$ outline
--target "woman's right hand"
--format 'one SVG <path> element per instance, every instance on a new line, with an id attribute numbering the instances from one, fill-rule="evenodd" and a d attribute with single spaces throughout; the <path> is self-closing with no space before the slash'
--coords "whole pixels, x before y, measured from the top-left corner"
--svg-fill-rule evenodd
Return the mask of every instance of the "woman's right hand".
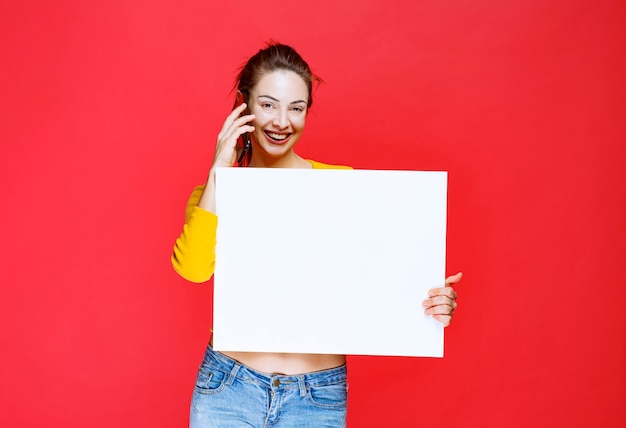
<path id="1" fill-rule="evenodd" d="M 254 126 L 248 124 L 256 117 L 252 114 L 240 116 L 245 110 L 247 106 L 246 103 L 243 103 L 237 107 L 228 115 L 218 136 L 211 171 L 218 167 L 230 167 L 235 164 L 237 156 L 237 139 L 244 133 L 254 131 Z"/>
<path id="2" fill-rule="evenodd" d="M 240 116 L 246 109 L 246 104 L 244 103 L 237 107 L 228 115 L 218 136 L 213 162 L 205 187 L 198 203 L 198 207 L 210 212 L 216 213 L 215 192 L 215 168 L 222 167 L 231 167 L 235 164 L 237 156 L 237 141 L 241 134 L 254 131 L 254 126 L 247 124 L 256 117 L 252 114 Z"/>

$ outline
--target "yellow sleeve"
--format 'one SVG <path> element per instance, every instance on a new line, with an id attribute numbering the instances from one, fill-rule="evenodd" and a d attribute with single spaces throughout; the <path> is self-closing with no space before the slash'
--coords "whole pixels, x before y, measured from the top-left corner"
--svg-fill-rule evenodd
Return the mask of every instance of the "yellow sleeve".
<path id="1" fill-rule="evenodd" d="M 205 186 L 198 186 L 193 191 L 188 202 L 186 212 L 186 221 L 181 234 L 176 241 L 171 259 L 174 270 L 184 278 L 192 282 L 199 283 L 208 281 L 214 273 L 215 261 L 216 234 L 218 219 L 216 215 L 197 206 Z"/>
<path id="2" fill-rule="evenodd" d="M 308 162 L 312 163 L 313 169 L 353 169 L 353 168 L 349 166 L 339 165 L 327 164 L 319 162 L 309 159 Z"/>

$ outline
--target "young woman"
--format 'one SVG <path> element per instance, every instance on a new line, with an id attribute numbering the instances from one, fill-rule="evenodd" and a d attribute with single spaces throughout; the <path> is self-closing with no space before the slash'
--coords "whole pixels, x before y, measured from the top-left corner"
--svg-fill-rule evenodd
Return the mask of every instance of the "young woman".
<path id="1" fill-rule="evenodd" d="M 315 78 L 308 65 L 293 48 L 272 43 L 250 58 L 237 77 L 237 95 L 244 101 L 228 115 L 218 136 L 213 163 L 206 184 L 195 189 L 188 202 L 186 223 L 176 243 L 172 257 L 173 268 L 185 278 L 194 282 L 208 281 L 213 274 L 215 258 L 215 239 L 218 219 L 215 214 L 215 168 L 231 167 L 237 164 L 253 167 L 341 169 L 350 167 L 325 164 L 301 157 L 293 150 L 304 129 L 308 111 L 312 104 L 312 86 Z M 210 342 L 198 373 L 191 406 L 190 428 L 211 427 L 345 427 L 347 396 L 345 355 L 335 355 L 237 352 L 218 352 L 212 349 Z M 424 311 L 448 326 L 456 305 L 456 292 L 450 287 L 462 278 L 460 273 L 446 279 L 444 287 L 431 290 L 428 298 L 422 304 Z M 243 140 L 244 148 L 238 148 L 238 140 Z"/>

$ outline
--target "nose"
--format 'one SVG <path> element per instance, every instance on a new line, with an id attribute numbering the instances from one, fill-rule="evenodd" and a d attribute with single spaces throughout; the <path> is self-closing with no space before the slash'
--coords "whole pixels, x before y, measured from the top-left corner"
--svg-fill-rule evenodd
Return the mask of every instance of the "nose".
<path id="1" fill-rule="evenodd" d="M 272 124 L 280 129 L 284 129 L 288 127 L 289 126 L 289 122 L 288 113 L 286 109 L 278 109 L 275 114 L 273 120 Z"/>

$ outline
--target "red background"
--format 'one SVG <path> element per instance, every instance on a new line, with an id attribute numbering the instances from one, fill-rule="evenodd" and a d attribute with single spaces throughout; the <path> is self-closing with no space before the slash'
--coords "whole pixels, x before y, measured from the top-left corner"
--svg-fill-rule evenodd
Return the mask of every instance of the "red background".
<path id="1" fill-rule="evenodd" d="M 318 91 L 299 150 L 305 157 L 362 168 L 449 170 L 448 273 L 464 270 L 456 319 L 446 333 L 445 359 L 350 357 L 350 426 L 526 427 L 531 426 L 626 426 L 626 356 L 624 260 L 626 255 L 625 95 L 626 9 L 624 1 L 526 0 L 368 1 L 297 3 L 292 2 L 122 1 L 93 2 L 77 1 L 2 2 L 0 13 L 0 162 L 2 221 L 0 324 L 1 342 L 0 425 L 10 427 L 185 427 L 192 386 L 211 326 L 211 286 L 188 284 L 174 273 L 168 259 L 182 226 L 186 200 L 193 186 L 206 180 L 216 134 L 233 101 L 230 90 L 237 67 L 271 38 L 295 46 L 325 81 Z"/>

